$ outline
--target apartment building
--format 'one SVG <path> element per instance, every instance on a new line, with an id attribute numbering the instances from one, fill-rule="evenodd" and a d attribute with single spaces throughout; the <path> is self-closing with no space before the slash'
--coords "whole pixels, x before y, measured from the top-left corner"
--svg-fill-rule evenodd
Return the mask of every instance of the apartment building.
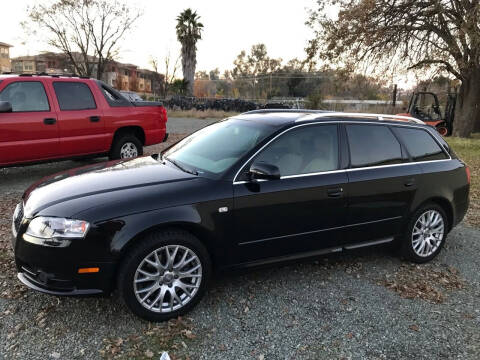
<path id="1" fill-rule="evenodd" d="M 0 42 L 0 73 L 5 72 L 9 72 L 11 71 L 10 50 L 10 48 L 13 46 L 6 43 Z"/>
<path id="2" fill-rule="evenodd" d="M 159 93 L 164 80 L 164 76 L 146 69 L 141 69 L 137 66 L 133 64 L 128 64 L 112 61 L 107 65 L 101 79 L 111 86 L 119 90 L 132 91 L 146 94 Z M 13 72 L 18 73 L 36 73 L 59 74 L 71 74 L 75 72 L 68 58 L 63 54 L 48 52 L 33 56 L 24 56 L 11 59 L 11 67 Z M 96 74 L 96 60 L 93 56 L 89 61 Z M 73 54 L 76 55 L 80 57 L 80 54 Z"/>

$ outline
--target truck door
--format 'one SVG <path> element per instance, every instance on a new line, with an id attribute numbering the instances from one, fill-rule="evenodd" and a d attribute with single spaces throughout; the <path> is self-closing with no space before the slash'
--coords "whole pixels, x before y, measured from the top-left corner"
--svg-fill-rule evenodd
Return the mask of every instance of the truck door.
<path id="1" fill-rule="evenodd" d="M 99 153 L 106 151 L 106 144 L 105 123 L 100 106 L 96 102 L 92 90 L 87 82 L 77 81 L 54 80 L 53 83 L 53 88 L 58 104 L 58 113 L 60 148 L 63 155 L 70 156 Z"/>
<path id="2" fill-rule="evenodd" d="M 17 81 L 5 81 L 7 85 L 0 84 L 0 101 L 5 101 L 10 103 L 12 107 L 12 112 L 0 113 L 0 165 L 4 165 L 48 159 L 59 156 L 59 145 L 57 115 L 52 106 L 42 81 L 24 79 Z"/>

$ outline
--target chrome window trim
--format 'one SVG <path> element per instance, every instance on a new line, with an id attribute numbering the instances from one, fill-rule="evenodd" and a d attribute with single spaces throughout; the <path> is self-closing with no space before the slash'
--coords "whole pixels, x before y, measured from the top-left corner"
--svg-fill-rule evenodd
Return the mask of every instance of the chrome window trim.
<path id="1" fill-rule="evenodd" d="M 324 174 L 346 172 L 351 171 L 400 166 L 436 162 L 451 161 L 452 159 L 450 155 L 438 141 L 434 134 L 427 128 L 420 126 L 416 126 L 422 124 L 399 124 L 381 123 L 373 121 L 343 121 L 333 120 L 331 121 L 322 121 L 296 125 L 284 130 L 265 144 L 258 150 L 246 161 L 242 165 L 236 173 L 234 177 L 233 184 L 234 185 L 249 183 L 249 181 L 236 181 L 237 178 L 241 171 L 245 166 L 248 163 L 260 152 L 271 143 L 279 137 L 289 131 L 305 126 L 313 125 L 332 124 L 370 124 L 386 126 L 400 126 L 425 130 L 433 137 L 435 142 L 439 145 L 442 150 L 448 157 L 449 159 L 433 160 L 414 162 L 409 162 L 397 164 L 383 165 L 370 166 L 355 168 L 340 169 L 329 171 L 312 173 L 281 176 L 279 180 L 299 177 L 314 176 Z M 315 114 L 315 118 L 311 118 L 314 120 L 318 118 L 318 114 Z M 257 180 L 257 182 L 267 181 L 269 180 Z"/>

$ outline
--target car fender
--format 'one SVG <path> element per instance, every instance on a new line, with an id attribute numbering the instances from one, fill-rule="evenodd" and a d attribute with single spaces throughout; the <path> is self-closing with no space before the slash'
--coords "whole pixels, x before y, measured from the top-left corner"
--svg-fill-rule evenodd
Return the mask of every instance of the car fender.
<path id="1" fill-rule="evenodd" d="M 134 246 L 137 242 L 141 240 L 150 232 L 168 228 L 181 228 L 190 232 L 200 240 L 205 245 L 213 259 L 224 258 L 226 253 L 226 245 L 218 237 L 219 229 L 214 218 L 204 209 L 200 209 L 195 205 L 184 205 L 135 214 L 119 219 L 114 220 L 117 224 L 121 224 L 111 238 L 110 247 L 111 253 L 117 258 L 121 259 L 128 249 Z M 228 222 L 228 219 L 222 219 L 225 226 Z"/>

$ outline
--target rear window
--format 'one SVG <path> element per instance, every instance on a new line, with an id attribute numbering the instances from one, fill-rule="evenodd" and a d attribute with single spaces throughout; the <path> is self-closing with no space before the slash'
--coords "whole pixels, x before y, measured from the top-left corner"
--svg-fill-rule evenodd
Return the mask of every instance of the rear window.
<path id="1" fill-rule="evenodd" d="M 395 127 L 394 130 L 397 135 L 407 148 L 407 150 L 414 161 L 426 161 L 447 159 L 447 156 L 440 146 L 426 130 L 400 127 Z"/>
<path id="2" fill-rule="evenodd" d="M 78 82 L 54 82 L 53 84 L 60 108 L 62 111 L 96 109 L 96 104 L 92 93 L 90 89 L 87 84 Z"/>
<path id="3" fill-rule="evenodd" d="M 346 128 L 349 143 L 350 151 L 351 167 L 355 168 L 382 165 L 403 163 L 402 156 L 401 145 L 387 126 L 381 125 L 347 125 Z"/>
<path id="4" fill-rule="evenodd" d="M 42 83 L 34 81 L 17 81 L 7 85 L 0 93 L 0 101 L 6 101 L 11 103 L 13 112 L 32 112 L 49 111 L 50 109 L 46 93 Z"/>

